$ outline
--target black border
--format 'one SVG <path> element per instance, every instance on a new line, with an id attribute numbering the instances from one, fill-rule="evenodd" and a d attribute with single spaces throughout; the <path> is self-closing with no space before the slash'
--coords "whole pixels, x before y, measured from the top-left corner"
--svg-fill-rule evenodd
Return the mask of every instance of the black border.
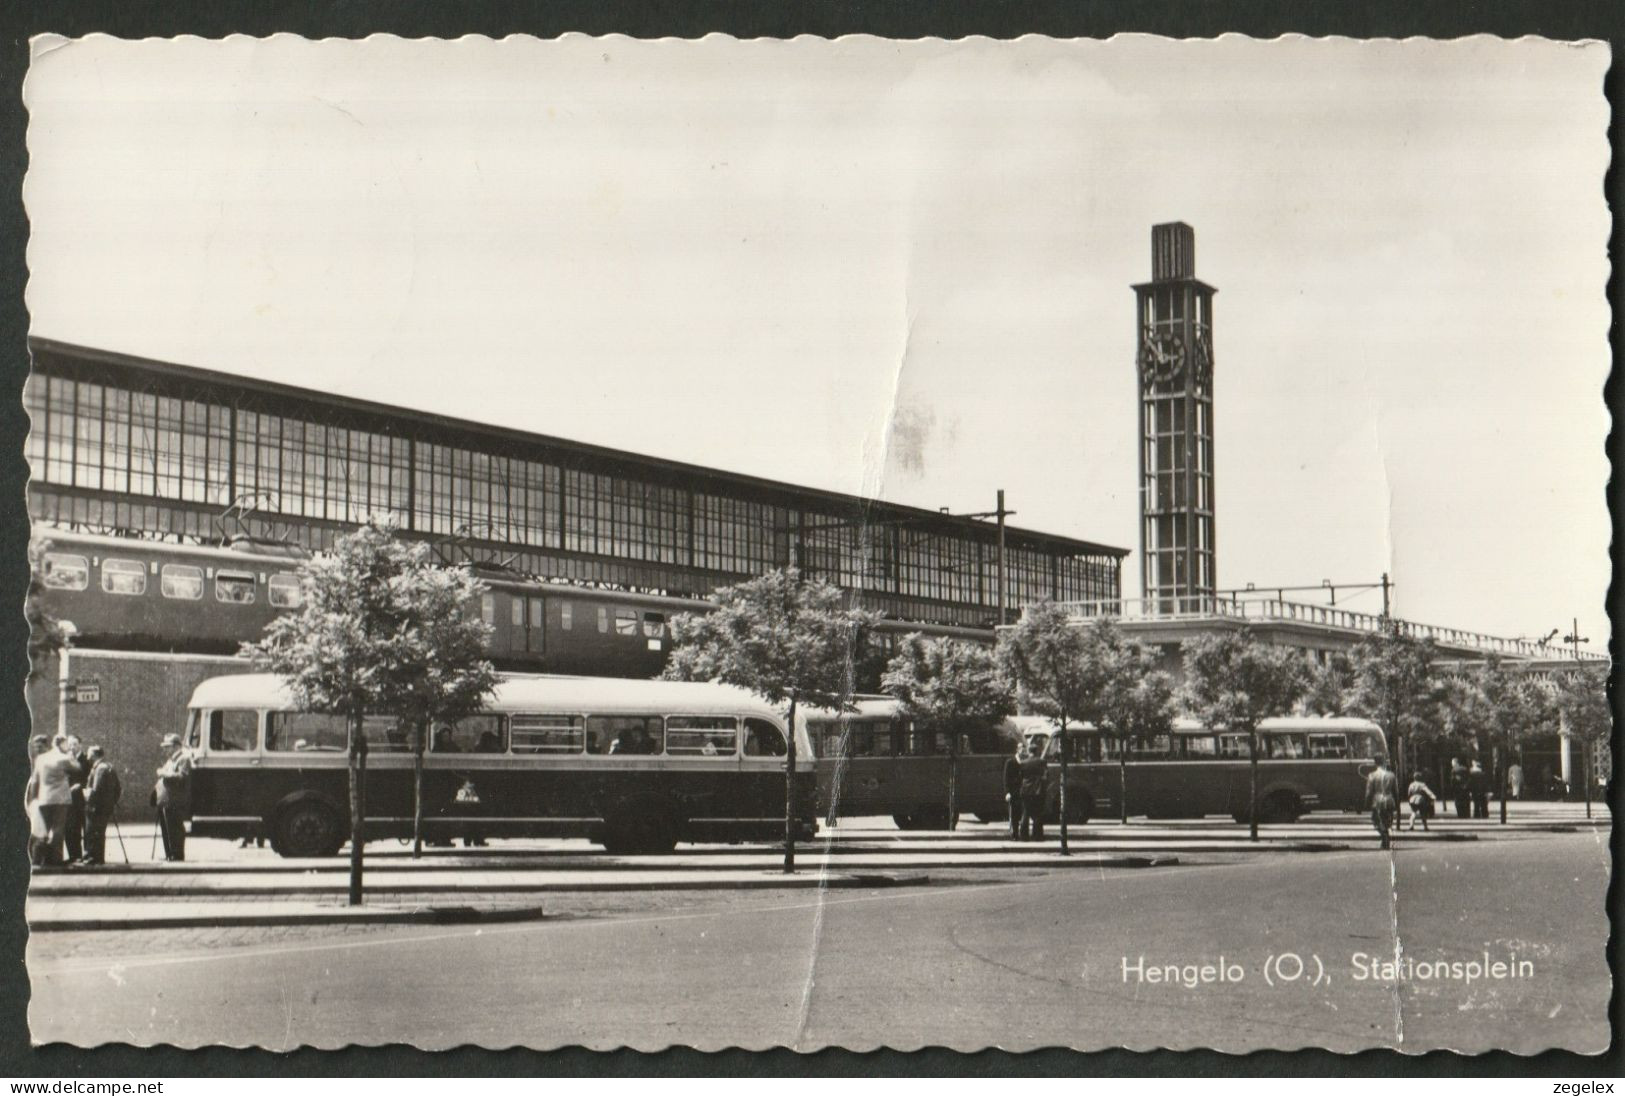
<path id="1" fill-rule="evenodd" d="M 1453 38 L 1472 34 L 1606 40 L 1617 56 L 1603 86 L 1611 105 L 1610 142 L 1618 140 L 1619 52 L 1625 44 L 1625 5 L 1615 0 L 1348 0 L 1012 0 L 767 2 L 708 0 L 680 5 L 652 0 L 432 3 L 427 0 L 169 0 L 11 1 L 0 10 L 0 224 L 0 346 L 0 605 L 20 607 L 27 581 L 21 383 L 27 372 L 27 315 L 23 305 L 27 227 L 20 194 L 26 159 L 21 91 L 31 35 L 107 33 L 123 37 L 288 33 L 351 38 L 386 32 L 409 37 L 581 33 L 690 38 L 715 31 L 740 37 L 833 36 L 862 33 L 894 38 L 1043 35 L 1102 38 L 1121 31 L 1199 38 L 1231 32 L 1264 38 L 1285 34 Z M 1625 1075 L 1625 1055 L 1618 1041 L 1601 1057 L 1553 1051 L 1525 1058 L 1500 1051 L 1468 1058 L 1442 1051 L 1414 1057 L 1380 1049 L 1347 1056 L 1317 1051 L 1225 1054 L 1038 1051 L 1016 1055 L 993 1050 L 967 1056 L 939 1049 L 911 1053 L 694 1052 L 486 1051 L 468 1048 L 433 1055 L 403 1047 L 276 1053 L 261 1051 L 29 1047 L 22 900 L 29 879 L 20 851 L 0 856 L 0 1076 L 21 1079 L 251 1075 L 312 1076 L 662 1076 L 666 1075 L 1163 1076 L 1340 1075 L 1600 1077 Z M 13 608 L 0 617 L 0 664 L 12 669 L 0 700 L 5 741 L 20 749 L 27 717 L 22 690 L 26 632 L 21 614 Z M 0 808 L 0 849 L 20 850 L 25 826 L 21 811 Z M 13 759 L 2 765 L 0 804 L 21 802 L 22 769 Z M 1616 219 L 1608 253 L 1615 258 L 1622 177 L 1611 167 L 1604 186 Z M 1620 1019 L 1618 946 L 1612 937 L 1607 951 L 1616 986 L 1608 1014 L 1617 1033 Z M 1619 408 L 1620 384 L 1611 374 L 1604 393 L 1610 407 Z M 1621 602 L 1616 582 L 1608 594 L 1609 617 L 1617 622 Z M 1611 275 L 1608 292 L 1616 316 L 1621 306 L 1620 281 Z M 1612 428 L 1606 443 L 1611 460 L 1617 458 L 1621 435 Z M 1609 887 L 1609 911 L 1620 906 L 1617 872 Z M 1622 834 L 1615 827 L 1610 848 L 1617 864 Z M 1607 497 L 1616 515 L 1619 485 L 1611 481 Z M 1622 346 L 1617 323 L 1610 328 L 1616 359 Z"/>

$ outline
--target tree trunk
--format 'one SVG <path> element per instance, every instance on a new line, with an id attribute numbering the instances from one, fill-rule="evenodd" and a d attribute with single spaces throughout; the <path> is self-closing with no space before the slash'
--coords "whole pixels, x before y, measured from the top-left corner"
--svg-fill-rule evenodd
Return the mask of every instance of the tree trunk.
<path id="1" fill-rule="evenodd" d="M 1584 767 L 1584 779 L 1586 816 L 1589 821 L 1592 817 L 1592 795 L 1593 765 L 1591 749 L 1591 742 L 1588 738 L 1582 740 L 1582 763 Z"/>
<path id="2" fill-rule="evenodd" d="M 784 874 L 793 874 L 795 870 L 795 800 L 797 761 L 797 736 L 796 730 L 797 696 L 793 690 L 789 699 L 785 796 L 785 846 L 783 868 Z"/>
<path id="3" fill-rule="evenodd" d="M 422 788 L 426 730 L 426 723 L 419 722 L 415 730 L 413 765 L 414 791 L 413 838 L 412 858 L 417 859 L 421 857 L 422 840 L 423 796 Z"/>
<path id="4" fill-rule="evenodd" d="M 958 756 L 958 733 L 950 733 L 949 738 L 947 797 L 947 830 L 956 830 L 958 815 L 957 782 Z"/>
<path id="5" fill-rule="evenodd" d="M 1499 810 L 1499 820 L 1502 825 L 1507 824 L 1507 780 L 1508 758 L 1510 751 L 1510 746 L 1498 750 L 1496 763 L 1498 796 L 1500 801 Z"/>
<path id="6" fill-rule="evenodd" d="M 1249 733 L 1250 755 L 1249 759 L 1250 781 L 1249 807 L 1250 840 L 1256 843 L 1259 839 L 1258 805 L 1258 763 L 1259 741 L 1257 729 L 1255 725 Z"/>
<path id="7" fill-rule="evenodd" d="M 1058 795 L 1060 838 L 1060 854 L 1064 856 L 1070 855 L 1067 819 L 1068 747 L 1066 724 L 1066 716 L 1063 711 L 1059 735 L 1059 776 L 1060 782 Z"/>
<path id="8" fill-rule="evenodd" d="M 352 713 L 349 722 L 349 783 L 351 847 L 348 902 L 354 907 L 363 903 L 363 865 L 365 794 L 364 782 L 366 749 L 361 715 Z"/>
<path id="9" fill-rule="evenodd" d="M 1128 821 L 1127 796 L 1126 789 L 1126 763 L 1127 741 L 1119 739 L 1120 808 L 1120 820 L 1122 824 L 1126 825 Z"/>

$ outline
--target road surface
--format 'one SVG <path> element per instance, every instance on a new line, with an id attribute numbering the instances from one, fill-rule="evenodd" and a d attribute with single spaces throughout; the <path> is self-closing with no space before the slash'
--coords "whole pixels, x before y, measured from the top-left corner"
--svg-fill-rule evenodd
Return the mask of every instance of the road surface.
<path id="1" fill-rule="evenodd" d="M 361 935 L 216 947 L 144 934 L 140 954 L 52 957 L 43 938 L 30 946 L 34 1041 L 255 1045 L 275 1049 L 406 1042 L 430 1049 L 455 1046 L 742 1047 L 1043 1047 L 1367 1048 L 1599 1052 L 1608 1045 L 1605 893 L 1609 854 L 1601 832 L 1402 847 L 1397 856 L 1362 850 L 1130 871 L 1018 872 L 877 891 L 715 893 L 681 907 L 583 911 L 529 925 L 383 928 Z M 1376 963 L 1408 960 L 1411 980 L 1390 980 Z"/>

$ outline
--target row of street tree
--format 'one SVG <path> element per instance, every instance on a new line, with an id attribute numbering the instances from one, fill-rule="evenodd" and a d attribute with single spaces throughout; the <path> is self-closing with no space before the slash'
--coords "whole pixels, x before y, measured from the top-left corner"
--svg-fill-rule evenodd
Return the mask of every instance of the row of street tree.
<path id="1" fill-rule="evenodd" d="M 1406 744 L 1443 737 L 1501 751 L 1547 725 L 1560 706 L 1571 730 L 1587 744 L 1606 740 L 1611 725 L 1602 676 L 1581 673 L 1552 696 L 1495 661 L 1463 676 L 1436 673 L 1432 649 L 1393 630 L 1363 641 L 1349 658 L 1315 669 L 1298 652 L 1261 643 L 1245 629 L 1198 639 L 1183 646 L 1183 688 L 1158 666 L 1155 652 L 1127 638 L 1107 619 L 1080 625 L 1053 604 L 1027 607 L 1018 625 L 1000 634 L 996 647 L 910 635 L 890 658 L 882 681 L 905 715 L 927 729 L 945 731 L 956 752 L 961 732 L 994 724 L 1019 708 L 1049 717 L 1061 736 L 1061 849 L 1067 851 L 1067 730 L 1087 722 L 1118 743 L 1121 818 L 1127 820 L 1132 790 L 1127 755 L 1168 731 L 1179 708 L 1217 730 L 1248 735 L 1253 769 L 1251 833 L 1257 838 L 1258 724 L 1296 710 L 1365 716 L 1381 723 L 1402 759 Z M 493 691 L 498 676 L 483 655 L 491 630 L 473 610 L 485 588 L 467 569 L 436 565 L 424 545 L 404 543 L 389 526 L 369 523 L 301 567 L 302 606 L 274 622 L 244 653 L 285 679 L 296 705 L 348 719 L 351 834 L 365 835 L 366 747 L 364 715 L 393 715 L 411 730 L 420 788 L 422 756 L 430 726 L 476 712 Z M 794 728 L 799 705 L 850 711 L 855 690 L 854 662 L 877 615 L 851 606 L 842 590 L 785 568 L 716 592 L 713 612 L 675 616 L 667 678 L 735 684 L 782 708 Z M 799 760 L 791 734 L 786 767 L 785 870 L 794 870 L 794 788 Z M 352 840 L 350 899 L 361 902 L 364 840 Z M 946 795 L 950 821 L 956 816 L 957 754 L 951 751 Z"/>

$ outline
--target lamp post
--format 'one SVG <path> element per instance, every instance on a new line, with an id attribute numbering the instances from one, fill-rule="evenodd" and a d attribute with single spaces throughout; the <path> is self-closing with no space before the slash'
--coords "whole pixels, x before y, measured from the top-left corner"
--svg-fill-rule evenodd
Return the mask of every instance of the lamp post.
<path id="1" fill-rule="evenodd" d="M 1592 818 L 1592 782 L 1594 778 L 1590 736 L 1582 733 L 1581 737 L 1582 753 L 1582 781 L 1584 785 L 1586 816 L 1588 820 Z M 1571 632 L 1563 638 L 1563 642 L 1570 644 L 1577 669 L 1581 664 L 1579 644 L 1583 642 L 1589 642 L 1588 637 L 1579 636 L 1577 618 L 1571 618 Z"/>
<path id="2" fill-rule="evenodd" d="M 70 692 L 73 688 L 72 683 L 70 665 L 71 642 L 78 633 L 76 625 L 70 620 L 58 620 L 57 625 L 63 641 L 59 656 L 59 694 L 57 735 L 67 734 L 66 723 Z"/>

